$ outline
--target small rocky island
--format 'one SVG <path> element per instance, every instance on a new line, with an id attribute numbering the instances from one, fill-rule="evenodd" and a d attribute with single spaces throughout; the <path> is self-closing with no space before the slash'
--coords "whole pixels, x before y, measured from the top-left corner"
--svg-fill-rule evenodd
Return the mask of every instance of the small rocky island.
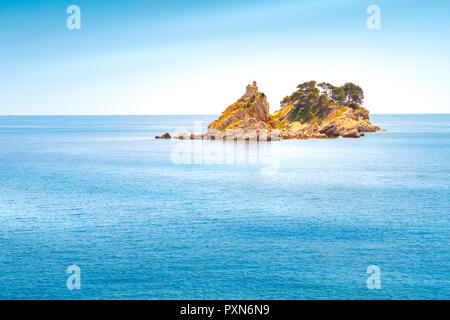
<path id="1" fill-rule="evenodd" d="M 247 86 L 245 94 L 225 110 L 218 119 L 210 123 L 206 133 L 199 135 L 185 133 L 175 136 L 176 139 L 237 140 L 254 140 L 305 139 L 316 138 L 320 139 L 341 137 L 348 138 L 357 138 L 364 136 L 364 132 L 375 132 L 381 130 L 369 121 L 369 111 L 361 106 L 364 98 L 363 90 L 351 82 L 339 87 L 323 82 L 318 84 L 314 80 L 297 85 L 297 90 L 283 99 L 279 110 L 272 114 L 269 113 L 269 106 L 265 93 L 259 92 L 256 82 Z M 171 139 L 170 134 L 166 133 L 156 139 Z"/>

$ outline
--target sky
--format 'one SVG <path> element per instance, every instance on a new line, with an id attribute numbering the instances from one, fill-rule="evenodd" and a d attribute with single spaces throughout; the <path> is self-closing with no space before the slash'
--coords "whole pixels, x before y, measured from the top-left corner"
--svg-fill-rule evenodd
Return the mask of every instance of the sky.
<path id="1" fill-rule="evenodd" d="M 245 92 L 245 86 L 255 80 L 268 98 L 271 112 L 278 110 L 283 97 L 292 93 L 300 83 L 312 80 L 340 85 L 350 81 L 362 87 L 365 94 L 364 106 L 374 113 L 450 113 L 450 1 L 319 0 L 249 0 L 245 1 L 227 0 L 69 0 L 1 0 L 0 5 L 0 115 L 110 115 L 143 114 L 219 114 Z M 66 11 L 71 4 L 80 7 L 80 29 L 67 29 L 66 20 L 71 16 Z M 366 10 L 371 4 L 380 7 L 380 29 L 368 29 L 366 22 L 371 15 Z"/>

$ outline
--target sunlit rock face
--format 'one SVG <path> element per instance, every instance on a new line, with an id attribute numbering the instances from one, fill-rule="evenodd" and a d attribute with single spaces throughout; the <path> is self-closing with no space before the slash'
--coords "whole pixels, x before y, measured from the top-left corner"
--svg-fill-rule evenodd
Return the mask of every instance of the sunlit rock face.
<path id="1" fill-rule="evenodd" d="M 281 103 L 280 109 L 271 115 L 269 111 L 269 105 L 265 93 L 259 92 L 256 81 L 251 84 L 247 85 L 244 95 L 225 109 L 219 118 L 209 124 L 207 132 L 199 135 L 184 133 L 174 137 L 179 139 L 238 140 L 255 140 L 259 141 L 266 140 L 291 139 L 319 139 L 343 137 L 348 138 L 360 138 L 366 132 L 375 132 L 381 130 L 369 121 L 369 111 L 361 106 L 362 99 L 355 103 L 346 102 L 344 88 L 353 90 L 363 98 L 362 89 L 352 84 L 347 84 L 342 87 L 335 87 L 329 84 L 318 85 L 342 94 L 342 103 L 335 102 L 333 94 L 322 93 L 316 87 L 316 82 L 312 81 L 299 85 L 297 90 L 290 96 L 285 97 Z M 346 97 L 355 97 L 354 93 L 350 92 Z"/>
<path id="2" fill-rule="evenodd" d="M 259 92 L 256 82 L 247 86 L 245 94 L 233 104 L 227 107 L 220 117 L 216 120 L 209 124 L 208 128 L 207 137 L 215 130 L 223 132 L 227 131 L 229 136 L 231 134 L 231 130 L 240 131 L 250 131 L 258 136 L 260 131 L 270 131 L 276 127 L 275 122 L 271 121 L 269 110 L 269 105 L 265 93 Z"/>

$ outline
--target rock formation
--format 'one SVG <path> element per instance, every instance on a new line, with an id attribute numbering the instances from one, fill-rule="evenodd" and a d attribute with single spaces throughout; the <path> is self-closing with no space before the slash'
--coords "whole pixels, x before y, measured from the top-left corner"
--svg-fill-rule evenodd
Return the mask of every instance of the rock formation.
<path id="1" fill-rule="evenodd" d="M 321 93 L 316 86 L 316 81 L 311 81 L 299 85 L 297 90 L 290 96 L 285 97 L 281 103 L 281 108 L 272 116 L 283 124 L 280 135 L 281 139 L 334 138 L 341 136 L 347 138 L 356 138 L 364 136 L 364 132 L 374 132 L 381 130 L 370 123 L 369 116 L 369 111 L 361 106 L 362 101 L 364 97 L 362 89 L 355 85 L 350 83 L 345 84 L 343 87 L 335 87 L 327 83 L 322 83 L 318 85 L 325 90 Z"/>
<path id="2" fill-rule="evenodd" d="M 165 133 L 164 134 L 160 136 L 157 136 L 154 138 L 159 139 L 171 139 L 171 137 L 169 133 L 167 132 Z"/>
<path id="3" fill-rule="evenodd" d="M 317 117 L 304 121 L 300 120 L 294 121 L 289 120 L 292 113 L 288 106 L 275 113 L 283 124 L 280 136 L 283 139 L 329 138 L 336 138 L 340 136 L 347 138 L 356 138 L 364 136 L 364 132 L 375 132 L 381 130 L 369 122 L 369 111 L 363 108 L 355 110 L 346 106 L 341 106 L 337 108 L 330 109 L 324 118 L 319 121 Z"/>
<path id="4" fill-rule="evenodd" d="M 249 140 L 254 139 L 259 140 L 260 136 L 266 138 L 267 133 L 276 127 L 276 122 L 271 116 L 269 112 L 269 105 L 265 94 L 258 91 L 257 83 L 253 81 L 253 85 L 248 85 L 245 94 L 234 103 L 227 108 L 218 119 L 209 124 L 206 138 L 216 137 L 222 133 L 222 138 L 237 140 Z"/>
<path id="5" fill-rule="evenodd" d="M 340 136 L 346 138 L 356 138 L 364 136 L 364 132 L 375 132 L 381 129 L 371 124 L 369 118 L 369 111 L 361 106 L 364 96 L 361 88 L 353 84 L 348 83 L 341 87 L 335 87 L 327 83 L 321 83 L 322 92 L 317 88 L 315 80 L 298 85 L 297 90 L 290 96 L 285 97 L 281 103 L 281 108 L 270 116 L 269 107 L 265 93 L 259 92 L 256 82 L 247 86 L 245 94 L 233 104 L 227 107 L 218 119 L 210 123 L 205 134 L 197 135 L 185 133 L 175 136 L 176 139 L 241 140 L 267 140 L 290 139 L 326 138 L 336 138 Z M 170 139 L 170 135 L 168 133 L 156 138 Z"/>

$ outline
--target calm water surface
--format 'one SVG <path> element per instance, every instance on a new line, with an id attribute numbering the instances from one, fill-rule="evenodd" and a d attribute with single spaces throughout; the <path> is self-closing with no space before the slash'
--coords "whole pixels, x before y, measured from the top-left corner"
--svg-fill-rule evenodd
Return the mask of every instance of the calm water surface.
<path id="1" fill-rule="evenodd" d="M 381 133 L 367 134 L 365 138 L 274 142 L 262 144 L 154 140 L 154 135 L 194 127 L 194 121 L 210 122 L 215 116 L 42 117 L 0 117 L 0 299 L 392 299 L 450 299 L 450 115 L 372 115 L 372 122 L 389 131 Z M 66 268 L 74 263 L 81 268 L 82 288 L 71 291 L 66 288 Z M 370 264 L 381 267 L 381 290 L 368 290 L 366 269 Z M 229 152 L 246 156 L 242 163 L 225 161 Z M 182 163 L 187 159 L 173 150 L 189 151 L 192 164 Z M 212 161 L 222 153 L 223 164 Z M 254 154 L 260 155 L 254 163 L 250 159 Z"/>

